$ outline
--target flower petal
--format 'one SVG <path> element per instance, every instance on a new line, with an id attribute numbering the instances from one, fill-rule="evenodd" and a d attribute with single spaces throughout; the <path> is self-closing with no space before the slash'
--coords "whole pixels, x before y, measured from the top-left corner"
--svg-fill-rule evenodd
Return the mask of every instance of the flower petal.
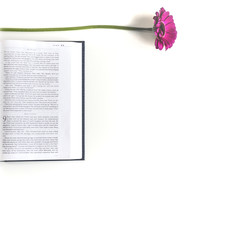
<path id="1" fill-rule="evenodd" d="M 162 50 L 163 48 L 163 43 L 160 39 L 158 42 L 158 49 Z"/>
<path id="2" fill-rule="evenodd" d="M 159 41 L 156 37 L 155 42 L 155 46 L 157 50 L 158 48 L 158 41 Z"/>
<path id="3" fill-rule="evenodd" d="M 164 21 L 169 17 L 169 12 L 164 12 L 161 17 L 161 20 Z"/>
<path id="4" fill-rule="evenodd" d="M 166 10 L 162 7 L 159 12 L 160 12 L 160 18 L 162 16 L 165 11 Z"/>
<path id="5" fill-rule="evenodd" d="M 173 17 L 171 15 L 167 16 L 164 20 L 162 17 L 162 23 L 163 21 L 166 26 L 168 23 L 174 22 L 173 21 Z"/>
<path id="6" fill-rule="evenodd" d="M 168 31 L 176 31 L 176 28 L 174 23 L 172 22 L 166 25 L 165 26 L 165 30 Z"/>

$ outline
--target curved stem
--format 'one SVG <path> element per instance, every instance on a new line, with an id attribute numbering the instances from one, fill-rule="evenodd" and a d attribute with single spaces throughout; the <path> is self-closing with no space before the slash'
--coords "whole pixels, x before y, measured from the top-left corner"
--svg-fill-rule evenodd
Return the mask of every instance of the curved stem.
<path id="1" fill-rule="evenodd" d="M 150 28 L 133 27 L 127 26 L 109 25 L 88 25 L 86 26 L 69 27 L 65 27 L 47 28 L 0 28 L 0 31 L 9 32 L 42 32 L 61 31 L 67 31 L 80 30 L 95 29 L 99 28 L 100 29 L 114 29 L 123 30 L 142 31 L 151 31 L 154 29 Z"/>

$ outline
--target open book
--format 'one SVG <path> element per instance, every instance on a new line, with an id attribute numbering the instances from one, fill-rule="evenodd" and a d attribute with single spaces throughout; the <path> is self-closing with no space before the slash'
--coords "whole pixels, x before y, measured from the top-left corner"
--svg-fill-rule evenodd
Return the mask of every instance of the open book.
<path id="1" fill-rule="evenodd" d="M 0 121 L 0 161 L 23 161 L 46 160 L 84 160 L 84 42 L 68 42 L 9 40 L 4 40 L 0 42 L 0 99 L 0 108 L 1 112 Z"/>

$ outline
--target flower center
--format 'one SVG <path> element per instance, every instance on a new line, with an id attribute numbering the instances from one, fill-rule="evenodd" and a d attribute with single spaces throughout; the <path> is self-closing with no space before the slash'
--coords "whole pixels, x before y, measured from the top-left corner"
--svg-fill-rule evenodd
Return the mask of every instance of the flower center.
<path id="1" fill-rule="evenodd" d="M 163 22 L 161 22 L 160 25 L 160 32 L 161 36 L 164 36 L 165 34 L 165 26 Z"/>

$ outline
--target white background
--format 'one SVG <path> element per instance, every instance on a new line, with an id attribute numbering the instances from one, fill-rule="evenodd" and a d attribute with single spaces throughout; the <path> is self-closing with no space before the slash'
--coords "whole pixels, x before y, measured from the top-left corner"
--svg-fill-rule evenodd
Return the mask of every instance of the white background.
<path id="1" fill-rule="evenodd" d="M 223 239 L 240 240 L 240 84 L 239 59 L 240 53 L 239 9 L 237 0 L 205 0 L 131 1 L 127 0 L 117 1 L 108 0 L 94 1 L 21 0 L 21 1 L 1 0 L 0 27 L 57 27 L 96 24 L 110 24 L 152 27 L 152 18 L 156 11 L 162 6 L 172 14 L 175 20 L 178 36 L 173 48 L 166 51 L 154 50 L 154 36 L 150 33 L 141 33 L 113 30 L 92 30 L 73 32 L 11 34 L 6 32 L 0 36 L 4 39 L 86 40 L 86 160 L 79 162 L 43 162 L 21 163 L 0 163 L 0 240 L 91 240 L 102 239 L 106 240 L 159 239 L 168 240 Z"/>

